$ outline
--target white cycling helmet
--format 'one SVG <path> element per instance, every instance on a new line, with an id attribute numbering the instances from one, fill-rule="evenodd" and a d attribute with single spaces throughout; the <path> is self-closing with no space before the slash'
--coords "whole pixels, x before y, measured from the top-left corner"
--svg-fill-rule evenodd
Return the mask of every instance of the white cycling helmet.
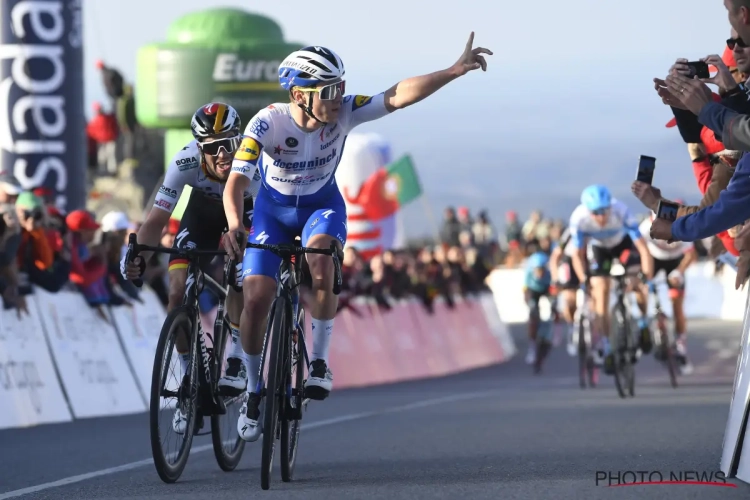
<path id="1" fill-rule="evenodd" d="M 303 87 L 308 87 L 321 82 L 333 82 L 343 79 L 345 72 L 343 61 L 336 53 L 324 47 L 318 46 L 308 46 L 292 53 L 283 60 L 279 67 L 279 82 L 284 89 L 289 90 L 296 86 Z"/>

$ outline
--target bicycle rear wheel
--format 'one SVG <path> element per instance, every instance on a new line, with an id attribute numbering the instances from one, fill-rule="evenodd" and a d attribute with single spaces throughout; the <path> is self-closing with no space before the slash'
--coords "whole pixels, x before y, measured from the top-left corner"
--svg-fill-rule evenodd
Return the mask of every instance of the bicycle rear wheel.
<path id="1" fill-rule="evenodd" d="M 288 320 L 286 313 L 288 305 L 285 299 L 280 297 L 274 303 L 274 308 L 269 330 L 271 341 L 268 359 L 268 372 L 266 384 L 261 465 L 261 488 L 267 491 L 270 487 L 270 477 L 273 469 L 274 447 L 274 441 L 278 434 L 279 415 L 284 413 L 285 393 L 283 370 L 284 364 L 288 357 L 286 349 L 288 338 L 287 326 Z"/>
<path id="2" fill-rule="evenodd" d="M 211 427 L 213 450 L 218 464 L 223 471 L 229 472 L 234 470 L 240 461 L 245 447 L 245 441 L 239 437 L 236 423 L 239 417 L 239 413 L 244 394 L 237 396 L 223 398 L 226 409 L 226 414 L 222 415 L 215 414 L 211 416 Z M 213 347 L 214 357 L 214 381 L 218 381 L 221 374 L 227 340 L 231 337 L 227 320 L 220 318 L 215 326 L 215 333 L 214 337 L 215 343 Z"/>
<path id="3" fill-rule="evenodd" d="M 174 483 L 181 475 L 188 461 L 193 438 L 197 414 L 198 370 L 194 321 L 195 317 L 189 308 L 182 306 L 171 311 L 164 322 L 156 348 L 152 377 L 149 414 L 151 448 L 155 467 L 160 478 L 167 483 Z M 175 398 L 174 412 L 179 407 L 185 420 L 185 428 L 182 434 L 182 443 L 175 452 L 166 450 L 161 438 L 162 434 L 172 433 L 180 437 L 173 427 L 171 405 L 164 406 L 162 399 Z M 180 331 L 190 336 L 190 346 L 188 367 L 183 377 L 179 376 L 180 366 L 175 347 L 176 336 Z M 175 380 L 168 382 L 169 374 L 175 375 Z M 160 423 L 160 417 L 166 417 L 166 423 Z"/>
<path id="4" fill-rule="evenodd" d="M 677 359 L 676 359 L 674 346 L 669 336 L 667 328 L 668 328 L 666 316 L 662 313 L 657 318 L 658 326 L 660 331 L 661 347 L 663 350 L 664 362 L 666 363 L 670 379 L 671 386 L 674 388 L 678 388 L 677 373 Z"/>
<path id="5" fill-rule="evenodd" d="M 282 481 L 288 482 L 292 480 L 296 461 L 301 427 L 301 421 L 303 410 L 303 401 L 306 360 L 304 352 L 305 348 L 304 338 L 305 316 L 304 310 L 300 305 L 297 322 L 300 328 L 297 332 L 297 341 L 293 343 L 290 335 L 287 344 L 291 357 L 285 362 L 291 364 L 291 370 L 285 367 L 284 372 L 286 374 L 287 388 L 292 388 L 287 401 L 285 415 L 282 415 L 281 428 L 281 453 L 280 457 Z"/>

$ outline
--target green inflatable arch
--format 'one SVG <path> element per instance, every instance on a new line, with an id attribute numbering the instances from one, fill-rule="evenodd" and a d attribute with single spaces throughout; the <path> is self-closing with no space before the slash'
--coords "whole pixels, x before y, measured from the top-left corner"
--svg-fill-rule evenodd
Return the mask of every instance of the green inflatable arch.
<path id="1" fill-rule="evenodd" d="M 167 129 L 165 136 L 165 164 L 192 138 L 189 128 L 191 117 L 200 106 L 213 101 L 224 102 L 236 107 L 245 125 L 254 114 L 271 103 L 287 100 L 286 92 L 278 85 L 278 66 L 285 56 L 306 44 L 285 42 L 281 27 L 270 18 L 238 9 L 218 8 L 191 13 L 178 19 L 169 27 L 166 41 L 147 45 L 140 49 L 137 56 L 136 98 L 136 111 L 139 122 L 146 127 Z M 172 216 L 180 219 L 191 190 L 186 187 Z"/>

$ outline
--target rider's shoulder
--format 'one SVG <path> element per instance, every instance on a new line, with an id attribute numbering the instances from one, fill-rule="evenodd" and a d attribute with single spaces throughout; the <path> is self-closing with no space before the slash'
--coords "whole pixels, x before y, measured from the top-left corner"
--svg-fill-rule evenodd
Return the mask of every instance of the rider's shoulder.
<path id="1" fill-rule="evenodd" d="M 571 225 L 576 224 L 587 217 L 589 213 L 584 204 L 579 204 L 573 211 L 571 214 L 570 221 Z"/>
<path id="2" fill-rule="evenodd" d="M 371 103 L 374 96 L 362 95 L 357 94 L 357 95 L 352 94 L 344 96 L 343 101 L 345 105 L 345 109 L 352 111 L 356 111 L 357 109 L 362 108 L 366 106 Z"/>
<path id="3" fill-rule="evenodd" d="M 260 139 L 272 126 L 282 123 L 290 116 L 289 103 L 274 103 L 260 110 L 250 119 L 245 128 L 244 133 L 245 136 L 254 136 Z"/>
<path id="4" fill-rule="evenodd" d="M 169 167 L 171 169 L 177 169 L 182 172 L 199 167 L 201 162 L 201 154 L 196 140 L 192 140 L 172 157 Z"/>

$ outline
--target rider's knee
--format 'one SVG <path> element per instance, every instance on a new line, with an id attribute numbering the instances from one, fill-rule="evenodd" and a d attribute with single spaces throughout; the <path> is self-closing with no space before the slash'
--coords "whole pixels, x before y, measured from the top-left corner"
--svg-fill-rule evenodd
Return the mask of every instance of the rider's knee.
<path id="1" fill-rule="evenodd" d="M 308 259 L 310 276 L 311 278 L 311 288 L 314 290 L 330 289 L 333 283 L 333 279 L 334 269 L 332 259 L 328 256 L 320 255 L 316 255 L 312 258 Z"/>
<path id="2" fill-rule="evenodd" d="M 249 276 L 244 279 L 242 287 L 243 295 L 243 307 L 245 311 L 252 313 L 258 313 L 265 314 L 269 309 L 274 297 L 275 289 L 275 280 L 266 276 Z"/>
<path id="3" fill-rule="evenodd" d="M 185 283 L 187 275 L 186 271 L 182 269 L 175 270 L 171 270 L 169 273 L 168 309 L 170 310 L 179 306 L 183 303 L 185 291 Z"/>

